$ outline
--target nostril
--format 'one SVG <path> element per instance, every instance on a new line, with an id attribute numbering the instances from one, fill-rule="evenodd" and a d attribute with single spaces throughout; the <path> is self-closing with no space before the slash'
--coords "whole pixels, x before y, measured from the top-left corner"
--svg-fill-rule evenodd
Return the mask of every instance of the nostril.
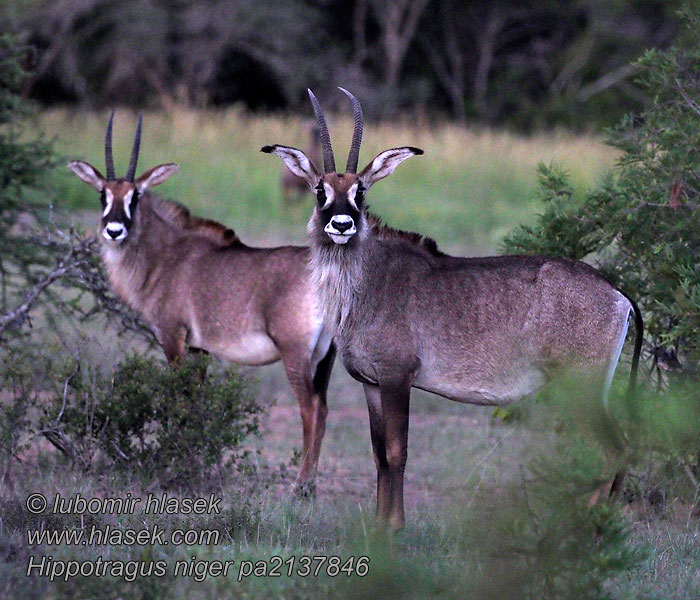
<path id="1" fill-rule="evenodd" d="M 352 222 L 350 221 L 337 221 L 333 220 L 332 224 L 336 229 L 342 233 L 351 228 L 352 226 Z"/>

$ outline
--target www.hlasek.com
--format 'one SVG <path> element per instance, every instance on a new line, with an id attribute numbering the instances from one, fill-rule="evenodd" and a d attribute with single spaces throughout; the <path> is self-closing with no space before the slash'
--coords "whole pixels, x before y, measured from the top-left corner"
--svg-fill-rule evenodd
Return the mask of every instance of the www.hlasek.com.
<path id="1" fill-rule="evenodd" d="M 95 559 L 55 558 L 50 554 L 30 555 L 28 561 L 26 575 L 66 581 L 75 577 L 117 577 L 131 582 L 140 577 L 188 577 L 200 582 L 209 577 L 234 577 L 239 582 L 248 577 L 336 576 L 340 575 L 365 577 L 369 569 L 369 557 L 309 556 L 291 556 L 285 559 L 280 556 L 273 556 L 266 560 L 206 560 L 191 556 L 171 565 L 165 560 L 105 560 L 100 556 Z M 168 531 L 155 524 L 138 529 L 106 524 L 99 526 L 93 524 L 87 528 L 53 529 L 42 528 L 26 530 L 29 547 L 52 546 L 88 546 L 94 548 L 132 546 L 214 546 L 219 544 L 221 532 L 217 529 L 176 529 Z M 50 500 L 39 492 L 27 496 L 25 505 L 28 512 L 34 515 L 54 514 L 83 515 L 119 515 L 140 513 L 144 515 L 182 514 L 187 515 L 220 514 L 221 498 L 213 494 L 199 498 L 177 498 L 164 493 L 159 495 L 149 494 L 145 500 L 128 493 L 125 497 L 85 498 L 78 494 L 68 497 L 57 494 Z"/>

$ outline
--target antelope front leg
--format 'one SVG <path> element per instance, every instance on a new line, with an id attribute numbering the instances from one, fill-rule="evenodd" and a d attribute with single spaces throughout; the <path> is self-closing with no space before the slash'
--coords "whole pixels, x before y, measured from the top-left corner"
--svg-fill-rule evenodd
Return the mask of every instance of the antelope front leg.
<path id="1" fill-rule="evenodd" d="M 391 529 L 396 530 L 401 528 L 405 525 L 403 490 L 405 468 L 407 460 L 407 453 L 409 418 L 410 392 L 411 385 L 410 381 L 380 383 L 381 402 L 384 420 L 384 440 L 389 474 L 390 496 L 390 504 L 388 518 L 388 524 Z"/>
<path id="2" fill-rule="evenodd" d="M 378 386 L 364 383 L 364 388 L 368 407 L 371 439 L 375 463 L 377 471 L 377 516 L 384 521 L 388 521 L 391 502 L 391 493 L 389 473 L 389 467 L 386 454 L 385 437 L 385 429 L 380 390 Z"/>
<path id="3" fill-rule="evenodd" d="M 156 327 L 154 330 L 155 335 L 165 354 L 167 360 L 170 366 L 176 366 L 185 357 L 186 351 L 185 338 L 186 340 L 186 332 L 184 328 L 178 327 L 169 328 L 165 327 Z"/>
<path id="4" fill-rule="evenodd" d="M 295 491 L 302 496 L 312 495 L 315 490 L 315 479 L 320 453 L 321 443 L 325 433 L 326 419 L 328 410 L 325 401 L 318 393 L 306 393 L 304 400 L 300 400 L 300 409 L 303 426 L 303 437 L 302 464 L 295 484 Z"/>
<path id="5" fill-rule="evenodd" d="M 327 414 L 328 410 L 325 395 L 325 387 L 320 390 L 316 390 L 309 365 L 301 366 L 296 366 L 292 360 L 285 361 L 283 357 L 288 378 L 298 400 L 303 430 L 302 462 L 299 473 L 293 487 L 294 491 L 302 497 L 314 494 L 315 478 L 320 452 L 321 445 L 325 432 Z"/>

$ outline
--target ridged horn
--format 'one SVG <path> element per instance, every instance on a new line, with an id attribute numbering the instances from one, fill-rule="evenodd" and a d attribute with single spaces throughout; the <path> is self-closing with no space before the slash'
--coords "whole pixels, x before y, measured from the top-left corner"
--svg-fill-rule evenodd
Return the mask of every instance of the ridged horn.
<path id="1" fill-rule="evenodd" d="M 350 99 L 352 103 L 354 122 L 354 126 L 351 145 L 347 162 L 346 172 L 351 173 L 356 173 L 363 131 L 363 112 L 359 101 L 352 93 L 341 87 L 337 88 L 346 95 Z"/>
<path id="2" fill-rule="evenodd" d="M 116 178 L 113 155 L 112 148 L 112 139 L 114 108 L 111 112 L 106 131 L 105 140 L 105 152 L 106 174 L 107 180 L 113 180 Z"/>
<path id="3" fill-rule="evenodd" d="M 319 136 L 321 141 L 325 173 L 332 173 L 336 172 L 334 157 L 327 125 L 326 121 L 321 108 L 320 104 L 312 91 L 307 89 L 319 127 Z"/>
<path id="4" fill-rule="evenodd" d="M 139 114 L 139 118 L 136 130 L 135 137 L 128 169 L 126 176 L 126 180 L 132 182 L 134 181 L 140 146 L 142 126 L 142 114 Z"/>

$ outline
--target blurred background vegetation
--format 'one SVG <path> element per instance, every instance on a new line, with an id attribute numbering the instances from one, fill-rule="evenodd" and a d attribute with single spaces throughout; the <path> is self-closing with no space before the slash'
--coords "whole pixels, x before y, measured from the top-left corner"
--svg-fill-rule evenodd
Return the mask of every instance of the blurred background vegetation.
<path id="1" fill-rule="evenodd" d="M 528 130 L 559 125 L 581 129 L 614 124 L 626 111 L 640 109 L 649 98 L 630 81 L 636 69 L 629 64 L 649 48 L 666 48 L 683 35 L 676 14 L 680 0 L 344 0 L 279 0 L 275 2 L 252 2 L 244 0 L 26 0 L 19 2 L 4 0 L 0 4 L 0 31 L 16 33 L 29 48 L 25 65 L 32 73 L 25 83 L 24 94 L 46 105 L 78 105 L 96 108 L 119 105 L 155 108 L 243 106 L 251 111 L 303 111 L 307 109 L 306 87 L 326 96 L 340 84 L 362 98 L 369 119 L 410 114 L 422 119 L 441 117 Z M 344 98 L 332 94 L 333 102 L 341 103 Z"/>

